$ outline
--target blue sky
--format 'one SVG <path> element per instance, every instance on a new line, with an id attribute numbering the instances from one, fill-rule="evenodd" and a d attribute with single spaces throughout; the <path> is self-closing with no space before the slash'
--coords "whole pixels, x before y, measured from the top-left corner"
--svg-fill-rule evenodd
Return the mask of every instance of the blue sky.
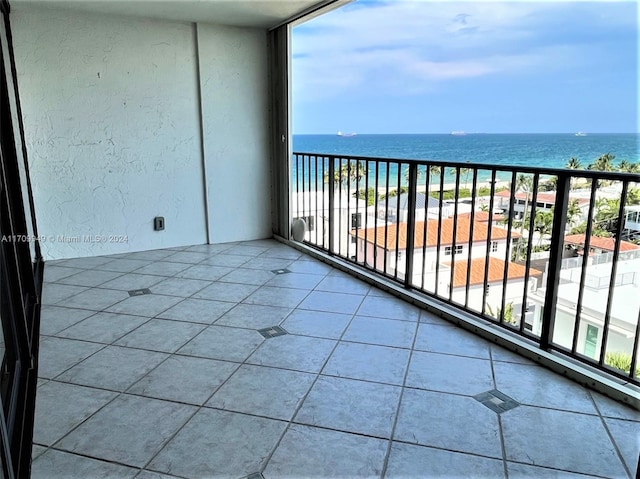
<path id="1" fill-rule="evenodd" d="M 383 1 L 359 0 L 293 28 L 293 134 L 346 132 L 371 133 L 447 133 L 453 130 L 493 133 L 540 132 L 638 132 L 638 4 L 633 1 L 610 2 L 550 1 L 525 2 Z"/>

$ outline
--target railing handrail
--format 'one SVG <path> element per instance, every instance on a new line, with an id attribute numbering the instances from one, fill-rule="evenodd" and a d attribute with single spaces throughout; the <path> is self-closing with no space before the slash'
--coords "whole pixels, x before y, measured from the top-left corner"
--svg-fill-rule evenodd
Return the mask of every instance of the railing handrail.
<path id="1" fill-rule="evenodd" d="M 538 167 L 521 165 L 500 165 L 499 167 L 494 164 L 478 163 L 433 159 L 419 159 L 375 157 L 345 154 L 300 152 L 294 150 L 293 155 L 320 157 L 328 159 L 338 159 L 375 162 L 373 161 L 381 161 L 410 165 L 414 164 L 419 165 L 430 165 L 465 168 L 471 168 L 479 170 L 495 170 L 499 171 L 538 174 L 545 176 L 564 176 L 569 175 L 575 177 L 613 181 L 625 181 L 640 182 L 640 174 L 624 172 L 613 172 L 596 170 L 580 169 Z"/>

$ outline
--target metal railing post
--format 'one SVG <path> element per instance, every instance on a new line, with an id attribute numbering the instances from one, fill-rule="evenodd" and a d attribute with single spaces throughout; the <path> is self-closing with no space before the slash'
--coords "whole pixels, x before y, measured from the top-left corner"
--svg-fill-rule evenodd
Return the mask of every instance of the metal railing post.
<path id="1" fill-rule="evenodd" d="M 408 201 L 407 205 L 408 213 L 406 230 L 407 237 L 405 254 L 406 258 L 405 273 L 405 287 L 411 287 L 413 272 L 415 237 L 415 224 L 417 185 L 417 163 L 410 163 L 409 166 Z"/>
<path id="2" fill-rule="evenodd" d="M 329 246 L 328 250 L 330 254 L 334 254 L 334 238 L 335 230 L 334 226 L 335 220 L 335 197 L 334 199 L 335 191 L 335 159 L 333 156 L 329 156 L 328 175 L 328 180 L 329 210 L 328 214 L 329 222 Z M 339 216 L 337 221 L 340 221 Z"/>
<path id="3" fill-rule="evenodd" d="M 558 292 L 563 255 L 563 240 L 565 233 L 570 185 L 570 174 L 558 174 L 557 181 L 557 189 L 552 230 L 545 297 L 542 319 L 542 325 L 540 341 L 540 349 L 548 350 L 553 337 L 553 329 L 556 312 L 556 305 L 558 297 Z M 536 198 L 532 199 L 535 203 Z"/>

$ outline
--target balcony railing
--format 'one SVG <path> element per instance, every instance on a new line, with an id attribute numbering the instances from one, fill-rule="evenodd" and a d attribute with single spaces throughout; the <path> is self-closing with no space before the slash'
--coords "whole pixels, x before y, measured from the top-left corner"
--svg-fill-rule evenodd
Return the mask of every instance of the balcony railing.
<path id="1" fill-rule="evenodd" d="M 325 155 L 314 153 L 294 153 L 292 165 L 292 215 L 299 228 L 304 220 L 304 243 L 398 283 L 403 287 L 437 299 L 508 330 L 536 344 L 542 350 L 558 352 L 636 385 L 640 384 L 639 344 L 640 290 L 640 232 L 633 221 L 640 203 L 640 176 L 626 173 L 486 165 L 465 163 Z"/>

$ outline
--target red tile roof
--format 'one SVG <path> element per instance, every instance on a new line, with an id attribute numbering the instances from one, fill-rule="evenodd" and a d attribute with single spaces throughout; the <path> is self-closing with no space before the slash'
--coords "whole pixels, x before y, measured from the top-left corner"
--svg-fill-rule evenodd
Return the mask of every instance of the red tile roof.
<path id="1" fill-rule="evenodd" d="M 399 249 L 406 249 L 407 243 L 407 223 L 399 223 L 399 225 L 393 224 L 387 225 L 386 250 L 395 250 L 397 245 Z M 382 248 L 385 248 L 385 226 L 380 226 L 376 228 L 369 228 L 365 230 L 358 230 L 357 237 Z M 470 236 L 471 225 L 470 218 L 459 217 L 456 223 L 456 244 L 461 245 L 468 244 Z M 453 236 L 454 218 L 442 219 L 442 227 L 440 237 L 441 246 L 453 245 Z M 427 235 L 426 246 L 435 247 L 438 243 L 438 219 L 427 220 Z M 489 233 L 488 225 L 482 222 L 473 222 L 473 242 L 486 241 Z M 415 225 L 414 247 L 423 247 L 425 243 L 424 230 L 424 221 L 418 221 Z M 491 241 L 506 240 L 508 231 L 494 226 L 491 230 Z M 519 237 L 518 233 L 512 232 L 510 237 L 515 238 Z"/>
<path id="2" fill-rule="evenodd" d="M 523 279 L 526 274 L 526 266 L 511 262 L 505 263 L 505 261 L 494 257 L 489 257 L 489 265 L 487 279 L 487 283 L 502 282 L 504 277 L 505 265 L 508 265 L 507 276 L 507 280 Z M 484 276 L 485 272 L 486 258 L 476 258 L 471 260 L 470 265 L 470 275 L 469 284 L 472 285 L 484 284 Z M 454 288 L 465 286 L 467 283 L 467 271 L 469 264 L 467 260 L 459 260 L 454 263 Z M 542 272 L 536 269 L 530 268 L 529 273 L 530 277 L 541 277 Z"/>
<path id="3" fill-rule="evenodd" d="M 615 238 L 611 237 L 605 238 L 606 237 L 591 236 L 590 241 L 590 248 L 595 248 L 607 251 L 614 251 L 615 245 Z M 565 244 L 571 244 L 580 246 L 584 246 L 586 235 L 583 234 L 566 235 L 564 239 Z M 640 246 L 634 244 L 623 240 L 624 241 L 620 241 L 620 251 L 631 251 L 640 249 Z"/>

